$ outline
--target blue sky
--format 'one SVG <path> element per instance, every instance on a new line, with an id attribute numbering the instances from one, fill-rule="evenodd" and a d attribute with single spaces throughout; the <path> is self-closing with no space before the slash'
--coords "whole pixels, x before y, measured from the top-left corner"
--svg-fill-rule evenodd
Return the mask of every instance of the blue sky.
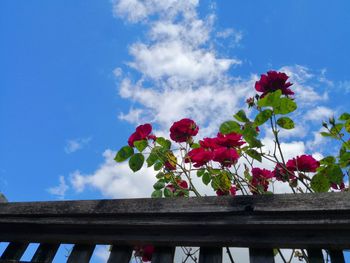
<path id="1" fill-rule="evenodd" d="M 152 171 L 144 171 L 131 176 L 126 166 L 116 166 L 112 160 L 116 150 L 123 146 L 136 125 L 145 122 L 152 122 L 158 134 L 166 134 L 170 123 L 184 117 L 194 118 L 201 128 L 201 135 L 213 134 L 221 121 L 227 119 L 242 105 L 245 98 L 253 92 L 253 85 L 260 74 L 272 69 L 283 70 L 291 75 L 301 112 L 296 115 L 301 121 L 295 132 L 284 135 L 286 153 L 291 155 L 306 153 L 322 156 L 335 150 L 317 136 L 322 119 L 347 110 L 350 91 L 350 26 L 350 2 L 346 0 L 328 1 L 324 0 L 266 1 L 194 1 L 179 0 L 176 6 L 172 0 L 160 1 L 134 1 L 128 0 L 104 1 L 82 0 L 73 1 L 3 0 L 0 4 L 0 190 L 12 201 L 109 198 L 149 196 L 154 181 Z M 270 139 L 267 133 L 264 141 L 268 144 Z"/>
<path id="2" fill-rule="evenodd" d="M 88 183 L 80 193 L 70 183 L 71 175 L 78 171 L 82 175 L 92 175 L 107 162 L 102 153 L 109 149 L 109 156 L 123 145 L 135 126 L 143 121 L 152 121 L 160 132 L 165 132 L 170 122 L 189 115 L 196 117 L 195 113 L 187 108 L 179 112 L 155 111 L 156 106 L 142 102 L 142 91 L 135 97 L 120 90 L 127 79 L 130 85 L 138 85 L 147 90 L 180 89 L 189 84 L 195 88 L 204 85 L 213 85 L 213 90 L 220 89 L 214 81 L 222 83 L 226 77 L 242 79 L 241 85 L 252 85 L 252 78 L 271 69 L 280 69 L 286 67 L 297 74 L 300 89 L 309 88 L 321 98 L 305 102 L 305 112 L 318 106 L 325 110 L 340 112 L 346 108 L 350 85 L 348 73 L 350 66 L 349 53 L 350 29 L 347 25 L 350 20 L 349 1 L 337 1 L 330 5 L 325 1 L 295 1 L 287 3 L 282 1 L 203 1 L 192 4 L 192 22 L 167 17 L 163 14 L 161 9 L 149 10 L 138 17 L 121 5 L 126 1 L 70 1 L 4 1 L 0 3 L 0 29 L 1 35 L 0 52 L 0 119 L 2 126 L 0 133 L 0 188 L 10 200 L 45 200 L 57 198 L 46 190 L 59 184 L 59 176 L 63 177 L 68 188 L 63 197 L 69 199 L 79 199 L 118 196 L 118 193 L 105 192 L 93 183 Z M 224 60 L 233 62 L 210 80 L 203 79 L 202 72 L 191 72 L 186 75 L 171 67 L 173 57 L 169 57 L 169 72 L 158 72 L 160 67 L 139 55 L 146 50 L 151 57 L 167 50 L 158 48 L 167 41 L 184 46 L 188 44 L 183 35 L 164 40 L 161 35 L 151 37 L 156 23 L 179 24 L 185 27 L 194 21 L 202 23 L 202 28 L 195 28 L 188 34 L 192 37 L 189 42 L 200 41 L 187 51 L 189 57 L 197 51 L 214 56 L 213 68 L 217 67 Z M 244 97 L 238 87 L 233 87 L 233 95 L 238 94 L 236 105 L 225 108 L 213 108 L 215 119 L 225 119 L 239 106 Z M 195 40 L 200 29 L 207 39 Z M 209 120 L 199 120 L 203 127 L 208 127 L 211 120 L 208 116 Z M 300 137 L 296 141 L 308 141 L 312 135 L 313 128 L 309 137 Z M 197 67 L 204 62 L 193 56 Z M 232 79 L 223 84 L 235 86 Z M 191 106 L 201 110 L 199 103 Z M 220 117 L 217 110 L 225 110 Z M 169 83 L 171 77 L 177 81 Z M 130 93 L 138 93 L 129 88 Z M 212 74 L 209 68 L 205 73 Z"/>

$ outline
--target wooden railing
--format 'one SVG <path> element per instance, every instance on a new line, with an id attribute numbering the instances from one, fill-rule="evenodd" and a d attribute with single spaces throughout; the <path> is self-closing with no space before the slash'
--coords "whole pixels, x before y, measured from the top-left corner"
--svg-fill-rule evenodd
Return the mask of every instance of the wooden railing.
<path id="1" fill-rule="evenodd" d="M 113 245 L 108 262 L 129 262 L 134 245 L 152 244 L 156 247 L 152 262 L 164 263 L 173 262 L 174 247 L 179 246 L 200 246 L 199 263 L 222 263 L 222 247 L 248 247 L 250 252 L 250 262 L 274 262 L 273 248 L 291 248 L 306 249 L 309 262 L 323 262 L 322 248 L 330 254 L 332 262 L 344 262 L 342 250 L 350 247 L 350 193 L 323 193 L 321 194 L 299 194 L 223 197 L 148 199 L 97 200 L 75 201 L 27 202 L 0 203 L 0 242 L 10 242 L 0 258 L 0 262 L 19 262 L 29 243 L 41 243 L 30 262 L 51 262 L 61 243 L 75 244 L 67 262 L 88 262 L 94 250 L 96 244 L 108 244 Z"/>

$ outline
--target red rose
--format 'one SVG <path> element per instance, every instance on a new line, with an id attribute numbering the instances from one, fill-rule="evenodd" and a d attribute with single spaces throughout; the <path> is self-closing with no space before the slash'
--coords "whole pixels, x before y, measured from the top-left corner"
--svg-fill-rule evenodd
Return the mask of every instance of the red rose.
<path id="1" fill-rule="evenodd" d="M 226 134 L 224 135 L 220 133 L 217 134 L 217 138 L 215 140 L 216 144 L 220 146 L 226 147 L 228 148 L 239 147 L 245 143 L 246 142 L 241 141 L 242 136 L 243 135 L 232 132 L 233 133 Z"/>
<path id="2" fill-rule="evenodd" d="M 179 196 L 184 196 L 185 193 L 182 191 L 181 190 L 185 190 L 188 189 L 188 183 L 186 181 L 179 179 L 177 179 L 177 184 L 175 187 L 173 184 L 169 184 L 164 187 L 168 189 L 173 193 L 177 192 L 176 191 L 176 190 L 180 190 L 180 192 L 178 195 Z"/>
<path id="3" fill-rule="evenodd" d="M 194 165 L 194 167 L 199 167 L 204 165 L 208 162 L 212 160 L 214 156 L 214 154 L 212 151 L 208 150 L 205 149 L 201 147 L 202 148 L 197 148 L 192 150 L 189 152 L 188 153 L 187 157 L 185 160 L 185 162 L 192 162 Z"/>
<path id="4" fill-rule="evenodd" d="M 170 137 L 173 141 L 178 142 L 184 142 L 188 141 L 191 137 L 197 135 L 199 128 L 193 120 L 186 118 L 176 122 L 171 126 L 170 131 Z"/>
<path id="5" fill-rule="evenodd" d="M 280 163 L 276 164 L 274 171 L 273 169 L 273 174 L 275 178 L 279 181 L 285 182 L 291 179 L 295 179 L 296 177 L 293 172 L 289 170 L 285 167 L 283 167 Z"/>
<path id="6" fill-rule="evenodd" d="M 251 171 L 252 173 L 252 178 L 251 183 L 254 187 L 259 188 L 259 186 L 262 186 L 263 190 L 266 192 L 268 188 L 269 183 L 269 179 L 273 178 L 274 176 L 274 174 L 270 171 L 266 169 L 254 168 L 253 167 Z M 253 194 L 258 194 L 258 193 L 257 189 L 253 189 L 251 190 Z"/>
<path id="7" fill-rule="evenodd" d="M 217 138 L 204 138 L 204 139 L 199 141 L 200 146 L 203 148 L 212 150 L 216 149 L 220 147 L 217 143 Z"/>
<path id="8" fill-rule="evenodd" d="M 144 262 L 148 262 L 152 260 L 152 256 L 154 252 L 154 246 L 150 245 L 145 245 L 147 246 L 143 246 L 142 251 L 142 261 Z"/>
<path id="9" fill-rule="evenodd" d="M 169 161 L 165 161 L 164 166 L 167 170 L 176 170 L 176 164 L 174 165 L 170 162 Z"/>
<path id="10" fill-rule="evenodd" d="M 228 191 L 224 191 L 220 189 L 216 191 L 217 196 L 222 196 L 231 194 L 229 195 L 234 196 L 236 195 L 236 186 L 234 185 L 232 185 Z"/>
<path id="11" fill-rule="evenodd" d="M 151 139 L 155 140 L 156 138 L 155 136 L 151 134 L 152 130 L 152 128 L 151 124 L 146 123 L 146 124 L 138 126 L 136 129 L 136 131 L 132 134 L 131 135 L 128 140 L 128 143 L 130 147 L 134 147 L 134 142 L 137 141 L 147 139 Z"/>
<path id="12" fill-rule="evenodd" d="M 316 170 L 320 165 L 321 164 L 310 155 L 301 155 L 303 156 L 298 156 L 288 161 L 286 164 L 287 169 L 291 171 L 311 172 L 316 172 Z"/>
<path id="13" fill-rule="evenodd" d="M 259 92 L 263 92 L 261 96 L 262 97 L 264 97 L 267 93 L 276 91 L 276 90 L 280 89 L 284 95 L 293 95 L 294 93 L 289 87 L 293 84 L 289 82 L 286 82 L 289 78 L 285 73 L 273 71 L 270 71 L 266 73 L 268 75 L 262 74 L 260 80 L 255 83 L 255 89 Z"/>
<path id="14" fill-rule="evenodd" d="M 249 97 L 251 98 L 246 99 L 246 103 L 247 103 L 249 108 L 254 106 L 255 102 L 254 104 L 254 97 Z"/>
<path id="15" fill-rule="evenodd" d="M 135 252 L 135 256 L 137 257 L 141 257 L 143 263 L 144 262 L 150 262 L 152 260 L 152 256 L 154 252 L 154 246 L 150 245 L 145 245 L 141 247 L 138 247 L 140 246 L 134 247 Z"/>
<path id="16" fill-rule="evenodd" d="M 236 163 L 239 157 L 239 156 L 236 150 L 232 148 L 221 147 L 219 148 L 214 150 L 214 156 L 213 160 L 220 163 L 222 166 L 229 167 L 233 164 Z"/>
<path id="17" fill-rule="evenodd" d="M 331 188 L 337 190 L 344 190 L 345 189 L 345 185 L 343 181 L 342 183 L 338 185 L 339 184 L 334 183 L 331 183 Z"/>

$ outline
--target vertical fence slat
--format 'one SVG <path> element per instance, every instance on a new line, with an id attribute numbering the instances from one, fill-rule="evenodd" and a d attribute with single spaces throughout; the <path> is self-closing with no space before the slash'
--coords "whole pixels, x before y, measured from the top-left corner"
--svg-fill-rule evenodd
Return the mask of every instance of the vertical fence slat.
<path id="1" fill-rule="evenodd" d="M 322 254 L 322 249 L 307 249 L 307 251 L 309 263 L 324 263 L 323 252 Z"/>
<path id="2" fill-rule="evenodd" d="M 44 243 L 40 244 L 36 251 L 31 260 L 31 262 L 35 262 L 50 263 L 52 262 L 58 250 L 60 245 L 58 244 L 47 244 Z"/>
<path id="3" fill-rule="evenodd" d="M 200 250 L 199 259 L 199 263 L 222 263 L 222 248 L 220 247 L 201 247 Z"/>
<path id="4" fill-rule="evenodd" d="M 254 248 L 250 248 L 249 251 L 250 259 L 250 263 L 274 263 L 274 258 L 273 249 L 266 249 Z"/>
<path id="5" fill-rule="evenodd" d="M 329 250 L 329 252 L 331 260 L 332 263 L 345 263 L 344 255 L 342 250 Z"/>
<path id="6" fill-rule="evenodd" d="M 133 250 L 131 247 L 119 246 L 113 246 L 109 257 L 107 263 L 129 263 L 130 260 L 132 255 Z"/>
<path id="7" fill-rule="evenodd" d="M 2 260 L 20 260 L 20 259 L 24 253 L 27 248 L 29 244 L 28 243 L 12 242 L 11 241 L 3 253 L 0 258 Z"/>
<path id="8" fill-rule="evenodd" d="M 73 249 L 67 261 L 67 263 L 78 263 L 76 262 L 83 263 L 88 263 L 93 253 L 95 246 L 96 245 L 74 245 Z"/>
<path id="9" fill-rule="evenodd" d="M 155 251 L 152 257 L 152 263 L 173 263 L 174 257 L 175 247 L 157 247 L 156 246 Z"/>

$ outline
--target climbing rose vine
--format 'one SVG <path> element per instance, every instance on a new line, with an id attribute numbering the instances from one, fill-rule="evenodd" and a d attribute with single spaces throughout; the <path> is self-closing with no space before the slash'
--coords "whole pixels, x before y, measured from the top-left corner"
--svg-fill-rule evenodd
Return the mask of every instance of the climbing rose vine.
<path id="1" fill-rule="evenodd" d="M 234 114 L 234 118 L 221 124 L 216 136 L 199 139 L 195 138 L 199 130 L 198 126 L 195 121 L 187 118 L 174 122 L 170 129 L 170 140 L 152 134 L 152 125 L 147 123 L 137 127 L 135 131 L 128 139 L 128 145 L 121 148 L 114 159 L 118 162 L 123 162 L 128 160 L 130 169 L 135 172 L 141 169 L 144 164 L 156 171 L 156 180 L 152 197 L 156 198 L 181 196 L 186 198 L 190 195 L 201 196 L 193 182 L 193 176 L 200 177 L 203 184 L 211 187 L 218 196 L 227 195 L 247 195 L 272 194 L 271 187 L 276 181 L 288 184 L 292 192 L 297 193 L 337 191 L 348 191 L 348 187 L 343 183 L 348 180 L 350 169 L 350 113 L 343 113 L 337 120 L 333 117 L 322 123 L 325 131 L 321 132 L 322 136 L 335 140 L 340 148 L 335 156 L 327 156 L 320 160 L 316 160 L 312 155 L 297 155 L 289 160 L 285 159 L 279 135 L 281 129 L 292 130 L 295 125 L 290 115 L 297 109 L 291 82 L 287 82 L 289 77 L 284 72 L 269 71 L 260 78 L 255 84 L 256 96 L 246 99 L 247 107 L 254 109 L 249 117 L 243 109 Z M 274 147 L 272 151 L 267 151 L 259 138 L 261 125 L 268 125 L 274 137 Z M 153 249 L 149 245 L 137 250 L 143 261 L 150 261 Z M 271 170 L 261 168 L 267 162 L 275 168 Z"/>

